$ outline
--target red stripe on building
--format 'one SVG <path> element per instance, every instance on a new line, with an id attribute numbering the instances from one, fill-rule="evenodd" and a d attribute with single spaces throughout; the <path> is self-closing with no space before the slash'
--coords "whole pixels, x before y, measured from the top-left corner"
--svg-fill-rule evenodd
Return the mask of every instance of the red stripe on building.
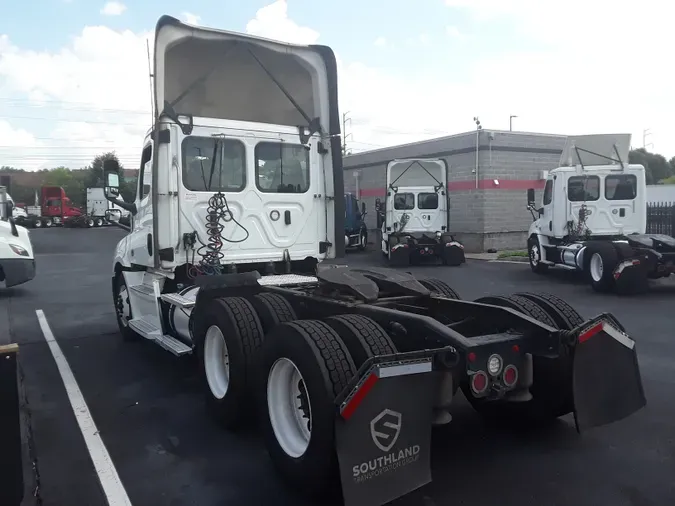
<path id="1" fill-rule="evenodd" d="M 545 185 L 545 180 L 525 180 L 499 179 L 499 184 L 496 184 L 494 179 L 482 179 L 478 181 L 478 189 L 485 190 L 516 190 L 523 191 L 530 188 L 539 189 L 543 189 Z M 475 180 L 468 180 L 464 181 L 454 181 L 448 183 L 448 192 L 459 191 L 463 191 L 476 189 L 476 184 Z M 384 188 L 361 188 L 361 197 L 384 197 L 386 192 Z"/>

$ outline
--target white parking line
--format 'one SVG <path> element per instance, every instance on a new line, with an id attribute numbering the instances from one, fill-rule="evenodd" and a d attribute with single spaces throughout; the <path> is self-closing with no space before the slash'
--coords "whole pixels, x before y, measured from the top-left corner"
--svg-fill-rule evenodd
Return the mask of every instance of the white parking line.
<path id="1" fill-rule="evenodd" d="M 67 361 L 49 326 L 47 319 L 42 310 L 38 309 L 36 313 L 41 329 L 55 361 L 64 384 L 67 394 L 80 429 L 109 506 L 131 506 L 130 500 L 91 415 L 82 393 Z"/>

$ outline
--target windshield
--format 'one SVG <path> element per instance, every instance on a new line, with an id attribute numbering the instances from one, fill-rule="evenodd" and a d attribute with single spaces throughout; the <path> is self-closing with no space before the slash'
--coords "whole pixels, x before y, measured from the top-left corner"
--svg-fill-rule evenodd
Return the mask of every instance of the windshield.
<path id="1" fill-rule="evenodd" d="M 185 139 L 182 144 L 183 172 L 183 183 L 186 189 L 193 191 L 216 191 L 238 192 L 244 189 L 246 182 L 246 159 L 244 146 L 239 140 L 192 136 Z"/>

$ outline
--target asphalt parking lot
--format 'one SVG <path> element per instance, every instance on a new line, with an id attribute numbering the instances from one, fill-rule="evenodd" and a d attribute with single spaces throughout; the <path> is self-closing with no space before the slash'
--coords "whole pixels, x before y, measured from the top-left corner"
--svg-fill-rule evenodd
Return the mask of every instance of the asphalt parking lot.
<path id="1" fill-rule="evenodd" d="M 107 503 L 62 380 L 35 313 L 41 309 L 72 370 L 132 505 L 136 506 L 239 505 L 306 505 L 277 479 L 255 430 L 235 435 L 222 430 L 206 416 L 192 361 L 179 360 L 149 343 L 123 343 L 117 331 L 111 300 L 110 271 L 114 246 L 124 233 L 119 229 L 38 229 L 31 234 L 37 257 L 37 278 L 15 289 L 0 288 L 0 319 L 5 318 L 11 339 L 19 344 L 27 456 L 27 488 L 36 495 L 25 500 L 25 505 L 64 506 L 99 506 Z M 535 276 L 525 264 L 471 261 L 460 267 L 415 267 L 413 273 L 433 276 L 451 284 L 465 299 L 524 291 L 549 291 L 567 299 L 586 318 L 608 310 L 616 315 L 636 341 L 648 407 L 624 421 L 578 436 L 569 416 L 542 432 L 519 433 L 487 427 L 462 398 L 455 405 L 453 424 L 435 433 L 432 459 L 433 483 L 399 501 L 396 505 L 567 506 L 663 506 L 675 504 L 675 316 L 675 281 L 660 282 L 647 294 L 625 298 L 596 294 L 580 280 L 561 275 Z M 349 264 L 380 263 L 378 252 L 349 254 Z"/>

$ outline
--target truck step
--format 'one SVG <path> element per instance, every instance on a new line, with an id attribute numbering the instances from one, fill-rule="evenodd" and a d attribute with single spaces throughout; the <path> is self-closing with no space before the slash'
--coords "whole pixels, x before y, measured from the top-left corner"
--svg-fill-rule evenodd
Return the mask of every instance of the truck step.
<path id="1" fill-rule="evenodd" d="M 169 335 L 164 334 L 159 336 L 156 340 L 157 344 L 161 346 L 161 347 L 177 356 L 180 356 L 192 353 L 192 348 L 180 341 Z"/>
<path id="2" fill-rule="evenodd" d="M 292 274 L 286 274 L 282 275 L 274 275 L 264 276 L 258 279 L 258 283 L 262 286 L 281 286 L 294 285 L 313 284 L 318 282 L 317 278 L 313 276 L 307 276 Z"/>
<path id="3" fill-rule="evenodd" d="M 192 350 L 189 346 L 169 335 L 162 334 L 161 329 L 157 327 L 155 323 L 144 317 L 140 317 L 129 321 L 130 328 L 145 338 L 155 342 L 161 347 L 177 356 L 181 356 L 186 354 L 190 354 Z"/>
<path id="4" fill-rule="evenodd" d="M 184 297 L 179 294 L 175 293 L 167 293 L 161 295 L 161 299 L 169 304 L 183 308 L 191 308 L 195 306 L 195 301 Z"/>
<path id="5" fill-rule="evenodd" d="M 139 284 L 137 285 L 133 285 L 129 287 L 130 289 L 135 291 L 141 294 L 149 296 L 154 297 L 154 290 L 152 286 L 151 285 L 143 284 Z"/>

